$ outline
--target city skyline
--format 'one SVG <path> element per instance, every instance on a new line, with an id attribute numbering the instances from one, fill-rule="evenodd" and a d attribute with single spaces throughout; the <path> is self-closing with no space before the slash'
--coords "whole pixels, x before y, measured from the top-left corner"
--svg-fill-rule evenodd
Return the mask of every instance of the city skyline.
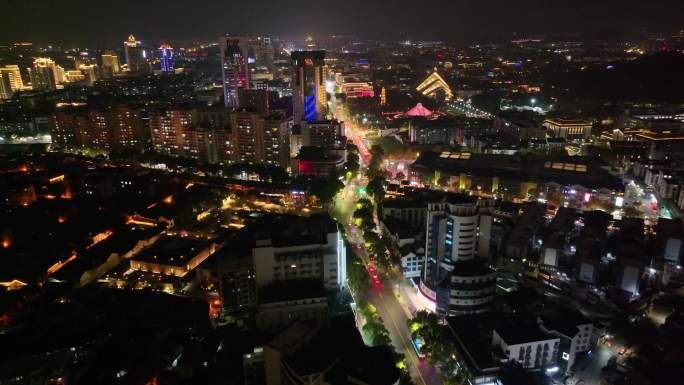
<path id="1" fill-rule="evenodd" d="M 684 31 L 678 24 L 684 9 L 676 2 L 525 0 L 517 2 L 308 0 L 194 3 L 173 1 L 66 2 L 8 1 L 0 10 L 0 99 L 0 347 L 0 385 L 297 385 L 661 385 L 684 376 L 684 131 Z"/>

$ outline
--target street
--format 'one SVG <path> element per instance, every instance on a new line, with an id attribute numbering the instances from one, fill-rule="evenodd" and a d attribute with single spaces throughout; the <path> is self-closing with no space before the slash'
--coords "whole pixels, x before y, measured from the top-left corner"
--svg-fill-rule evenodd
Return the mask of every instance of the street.
<path id="1" fill-rule="evenodd" d="M 424 360 L 419 358 L 411 342 L 411 334 L 408 328 L 407 320 L 411 312 L 403 307 L 392 289 L 395 284 L 400 284 L 404 277 L 397 277 L 390 273 L 391 278 L 383 282 L 378 281 L 373 283 L 372 287 L 367 291 L 365 299 L 376 307 L 383 322 L 388 331 L 393 345 L 396 351 L 405 355 L 409 371 L 413 380 L 416 385 L 441 385 L 437 371 Z M 367 181 L 363 174 L 370 157 L 369 151 L 364 144 L 361 137 L 361 128 L 354 126 L 350 119 L 345 121 L 341 106 L 335 102 L 331 102 L 337 118 L 346 122 L 346 134 L 359 148 L 361 158 L 359 176 L 348 180 L 343 190 L 338 193 L 335 199 L 334 206 L 335 215 L 339 222 L 344 225 L 347 230 L 348 238 L 369 270 L 373 269 L 369 263 L 370 259 L 359 229 L 353 224 L 352 217 L 358 197 L 358 188 L 366 185 Z"/>

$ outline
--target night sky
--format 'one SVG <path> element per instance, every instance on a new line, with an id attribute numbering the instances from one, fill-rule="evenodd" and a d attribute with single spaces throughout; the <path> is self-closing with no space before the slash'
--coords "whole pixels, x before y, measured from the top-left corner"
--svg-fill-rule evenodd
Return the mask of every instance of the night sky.
<path id="1" fill-rule="evenodd" d="M 298 36 L 308 33 L 319 34 L 355 34 L 366 37 L 396 38 L 400 37 L 445 39 L 467 42 L 484 38 L 509 37 L 513 34 L 570 33 L 604 37 L 636 34 L 643 30 L 664 31 L 684 28 L 684 0 L 521 0 L 515 1 L 491 0 L 206 0 L 0 0 L 0 42 L 24 39 L 45 42 L 104 44 L 120 41 L 131 32 L 143 39 L 175 39 L 212 37 L 223 33 Z"/>

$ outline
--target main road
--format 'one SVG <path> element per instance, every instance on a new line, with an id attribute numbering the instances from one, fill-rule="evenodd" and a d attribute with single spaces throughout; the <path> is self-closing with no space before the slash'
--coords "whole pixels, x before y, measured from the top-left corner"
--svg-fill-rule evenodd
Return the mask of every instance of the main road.
<path id="1" fill-rule="evenodd" d="M 416 385 L 442 385 L 436 370 L 423 359 L 419 358 L 411 342 L 411 334 L 408 328 L 407 322 L 411 312 L 400 303 L 393 289 L 394 285 L 399 285 L 402 278 L 390 273 L 386 281 L 373 282 L 370 288 L 365 294 L 365 299 L 376 307 L 384 325 L 389 333 L 392 344 L 396 351 L 404 355 L 412 378 Z M 364 244 L 361 231 L 353 224 L 352 217 L 359 196 L 359 187 L 363 187 L 368 183 L 363 174 L 370 157 L 368 149 L 363 141 L 363 128 L 356 126 L 351 120 L 346 122 L 342 108 L 334 99 L 331 103 L 331 109 L 339 120 L 345 121 L 346 130 L 346 134 L 359 148 L 361 157 L 359 177 L 348 179 L 344 189 L 337 194 L 334 204 L 334 213 L 339 222 L 346 227 L 349 241 L 368 268 L 370 264 L 370 256 Z"/>

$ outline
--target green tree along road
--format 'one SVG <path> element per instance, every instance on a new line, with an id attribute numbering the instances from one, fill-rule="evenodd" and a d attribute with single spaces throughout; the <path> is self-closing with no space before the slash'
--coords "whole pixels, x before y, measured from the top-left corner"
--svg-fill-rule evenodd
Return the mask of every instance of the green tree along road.
<path id="1" fill-rule="evenodd" d="M 391 344 L 396 352 L 397 367 L 402 370 L 401 384 L 407 385 L 411 383 L 418 385 L 441 385 L 442 383 L 434 368 L 429 365 L 426 360 L 419 359 L 411 343 L 411 334 L 406 323 L 408 311 L 400 304 L 392 289 L 402 278 L 393 273 L 383 280 L 371 285 L 368 270 L 371 259 L 376 259 L 372 252 L 382 250 L 381 241 L 374 242 L 382 239 L 376 231 L 376 209 L 374 201 L 378 195 L 374 192 L 373 201 L 366 194 L 368 181 L 377 176 L 384 177 L 386 173 L 381 169 L 382 161 L 382 148 L 376 147 L 372 149 L 370 158 L 358 157 L 360 165 L 356 176 L 347 173 L 353 169 L 353 159 L 345 173 L 345 186 L 334 198 L 333 212 L 338 221 L 344 226 L 347 238 L 355 252 L 348 266 L 348 283 L 356 302 L 365 301 L 374 306 L 378 315 L 377 321 L 382 324 Z M 349 123 L 347 131 L 348 138 L 358 145 L 363 143 L 364 130 L 359 128 L 353 120 L 346 118 L 343 106 L 333 100 L 333 109 L 336 118 Z M 378 334 L 378 341 L 384 339 L 382 330 L 374 324 L 361 331 L 365 337 L 369 333 Z M 350 146 L 351 152 L 356 153 L 355 147 Z M 368 233 L 371 239 L 372 245 L 368 241 Z M 367 343 L 378 342 L 373 340 Z"/>
<path id="2" fill-rule="evenodd" d="M 436 314 L 423 311 L 417 311 L 413 318 L 407 321 L 410 330 L 413 338 L 419 338 L 423 343 L 421 347 L 421 353 L 425 354 L 430 364 L 439 368 L 440 376 L 445 384 L 462 384 L 467 376 L 464 369 L 459 370 L 457 364 L 457 353 L 455 347 L 444 334 L 446 332 L 440 322 L 440 316 Z"/>
<path id="3" fill-rule="evenodd" d="M 366 189 L 368 193 L 375 200 L 376 204 L 380 204 L 384 199 L 385 193 L 384 186 L 385 182 L 385 178 L 381 176 L 377 176 L 372 179 L 369 182 Z"/>

